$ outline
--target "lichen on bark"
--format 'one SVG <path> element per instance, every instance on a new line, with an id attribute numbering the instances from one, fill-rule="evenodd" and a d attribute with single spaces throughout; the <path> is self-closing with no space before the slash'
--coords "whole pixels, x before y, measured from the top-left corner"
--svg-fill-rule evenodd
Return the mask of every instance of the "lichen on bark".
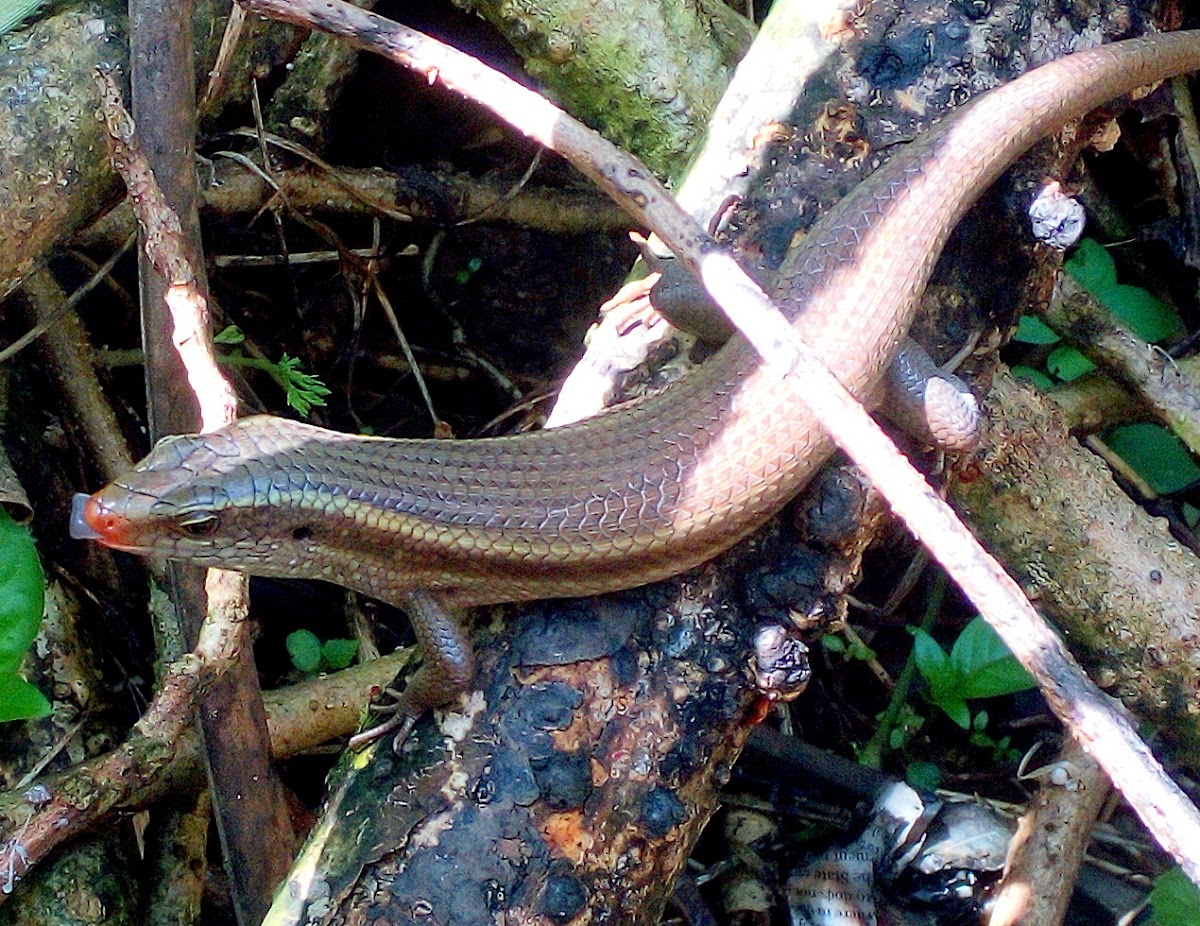
<path id="1" fill-rule="evenodd" d="M 495 25 L 523 57 L 526 70 L 568 111 L 599 130 L 620 147 L 635 152 L 661 178 L 676 177 L 685 166 L 694 142 L 701 136 L 734 67 L 752 39 L 753 26 L 723 4 L 706 0 L 664 0 L 658 3 L 629 3 L 611 0 L 458 0 L 459 5 L 476 12 Z"/>

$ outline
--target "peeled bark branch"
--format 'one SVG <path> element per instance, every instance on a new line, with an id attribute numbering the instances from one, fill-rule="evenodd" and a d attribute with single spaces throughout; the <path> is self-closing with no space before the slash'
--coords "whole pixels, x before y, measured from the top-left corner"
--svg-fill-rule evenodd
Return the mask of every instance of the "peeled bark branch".
<path id="1" fill-rule="evenodd" d="M 1028 594 L 1067 637 L 1100 684 L 1117 694 L 1130 708 L 1160 729 L 1178 748 L 1177 758 L 1190 764 L 1200 763 L 1200 563 L 1190 551 L 1171 538 L 1163 521 L 1151 517 L 1116 486 L 1103 462 L 1070 438 L 1052 402 L 1006 375 L 997 375 L 986 404 L 991 429 L 977 461 L 978 477 L 954 483 L 950 500 L 968 517 L 983 541 L 1008 563 Z"/>

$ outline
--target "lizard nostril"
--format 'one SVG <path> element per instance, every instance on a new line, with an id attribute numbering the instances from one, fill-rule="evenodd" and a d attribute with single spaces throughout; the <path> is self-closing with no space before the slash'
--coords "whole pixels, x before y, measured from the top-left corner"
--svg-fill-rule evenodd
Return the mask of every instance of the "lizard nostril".
<path id="1" fill-rule="evenodd" d="M 69 531 L 72 538 L 96 540 L 107 543 L 118 542 L 124 528 L 128 523 L 127 519 L 102 505 L 95 496 L 78 493 L 73 498 Z"/>

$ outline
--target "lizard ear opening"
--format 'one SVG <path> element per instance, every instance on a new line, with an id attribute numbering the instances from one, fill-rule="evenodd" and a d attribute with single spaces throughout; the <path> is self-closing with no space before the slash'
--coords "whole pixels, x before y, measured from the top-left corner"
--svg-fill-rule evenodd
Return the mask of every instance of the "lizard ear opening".
<path id="1" fill-rule="evenodd" d="M 292 528 L 291 535 L 294 540 L 303 541 L 311 539 L 313 535 L 313 528 L 306 525 L 303 525 Z"/>

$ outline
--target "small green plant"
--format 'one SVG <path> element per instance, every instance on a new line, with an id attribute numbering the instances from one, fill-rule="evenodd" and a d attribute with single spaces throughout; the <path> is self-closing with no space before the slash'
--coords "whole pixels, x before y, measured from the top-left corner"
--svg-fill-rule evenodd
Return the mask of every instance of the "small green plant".
<path id="1" fill-rule="evenodd" d="M 877 659 L 877 654 L 860 639 L 856 636 L 848 640 L 834 633 L 830 633 L 820 639 L 821 644 L 826 651 L 843 656 L 845 660 L 861 661 L 865 662 Z"/>
<path id="2" fill-rule="evenodd" d="M 1005 735 L 996 740 L 987 729 L 989 717 L 987 710 L 980 710 L 971 717 L 971 734 L 969 738 L 970 743 L 977 748 L 990 751 L 992 756 L 992 764 L 1005 767 L 1014 766 L 1019 763 L 1021 756 L 1020 750 L 1013 746 L 1011 736 Z"/>
<path id="3" fill-rule="evenodd" d="M 1085 238 L 1062 268 L 1075 282 L 1118 318 L 1140 338 L 1151 343 L 1164 340 L 1174 335 L 1182 324 L 1177 314 L 1148 291 L 1139 287 L 1118 283 L 1115 264 L 1109 252 L 1095 240 Z M 1046 376 L 1046 370 L 1060 382 L 1070 382 L 1095 369 L 1094 364 L 1073 346 L 1061 345 L 1053 350 L 1046 358 L 1044 371 L 1025 366 L 1015 366 L 1012 371 L 1019 377 L 1029 380 L 1042 389 L 1052 388 L 1053 380 Z M 1058 344 L 1060 336 L 1043 322 L 1032 316 L 1021 316 L 1014 342 L 1043 346 Z"/>
<path id="4" fill-rule="evenodd" d="M 358 648 L 357 641 L 349 639 L 331 639 L 323 642 L 313 632 L 306 630 L 297 630 L 286 637 L 286 646 L 293 665 L 298 671 L 306 675 L 312 675 L 324 671 L 336 671 L 346 668 L 352 663 Z"/>
<path id="5" fill-rule="evenodd" d="M 1157 878 L 1149 896 L 1152 915 L 1150 922 L 1154 926 L 1200 926 L 1200 888 L 1190 881 L 1178 866 L 1165 872 Z"/>
<path id="6" fill-rule="evenodd" d="M 469 259 L 465 266 L 459 269 L 455 274 L 455 283 L 459 286 L 465 286 L 471 279 L 483 266 L 483 261 L 478 257 L 474 257 Z"/>
<path id="7" fill-rule="evenodd" d="M 1146 290 L 1117 282 L 1116 267 L 1108 251 L 1093 239 L 1084 239 L 1070 259 L 1064 263 L 1064 271 L 1143 340 L 1151 343 L 1170 338 L 1181 328 L 1181 321 L 1174 311 Z M 1113 428 L 1103 434 L 1104 442 L 1148 483 L 1160 495 L 1172 494 L 1200 480 L 1200 471 L 1182 441 L 1167 428 L 1155 423 L 1143 423 Z M 1043 391 L 1052 391 L 1055 382 L 1070 382 L 1094 370 L 1095 364 L 1071 345 L 1059 344 L 1046 356 L 1044 370 L 1020 365 L 1012 367 L 1014 375 L 1031 383 Z M 1039 319 L 1023 315 L 1013 339 L 1018 342 L 1043 347 L 1058 344 L 1060 336 Z"/>
<path id="8" fill-rule="evenodd" d="M 276 364 L 264 359 L 246 356 L 238 352 L 221 356 L 220 361 L 228 365 L 261 370 L 271 376 L 285 392 L 287 404 L 302 416 L 307 416 L 313 407 L 325 406 L 325 399 L 332 391 L 317 377 L 299 369 L 300 360 L 284 353 Z M 238 327 L 230 325 L 214 337 L 214 344 L 235 347 L 245 342 L 245 335 Z"/>
<path id="9" fill-rule="evenodd" d="M 924 726 L 926 721 L 925 717 L 910 704 L 905 703 L 893 719 L 888 736 L 888 749 L 893 752 L 901 750 Z M 877 719 L 882 720 L 882 715 Z"/>
<path id="10" fill-rule="evenodd" d="M 1022 315 L 1019 320 L 1017 329 L 1012 340 L 1022 343 L 1045 346 L 1056 344 L 1061 340 L 1061 336 L 1039 318 L 1031 315 Z"/>
<path id="11" fill-rule="evenodd" d="M 971 713 L 966 700 L 994 697 L 1034 688 L 1034 680 L 1010 653 L 993 629 L 981 618 L 977 617 L 963 629 L 948 654 L 925 629 L 909 628 L 914 640 L 913 655 L 917 669 L 927 684 L 926 697 L 964 730 L 973 730 Z"/>
<path id="12" fill-rule="evenodd" d="M 932 792 L 941 786 L 943 774 L 936 764 L 925 760 L 918 760 L 909 763 L 906 767 L 905 776 L 906 783 L 915 788 Z"/>
<path id="13" fill-rule="evenodd" d="M 18 674 L 21 662 L 37 634 L 42 620 L 44 600 L 44 577 L 32 537 L 28 529 L 14 521 L 4 509 L 0 506 L 0 722 L 46 716 L 50 711 L 50 704 L 43 694 Z"/>

